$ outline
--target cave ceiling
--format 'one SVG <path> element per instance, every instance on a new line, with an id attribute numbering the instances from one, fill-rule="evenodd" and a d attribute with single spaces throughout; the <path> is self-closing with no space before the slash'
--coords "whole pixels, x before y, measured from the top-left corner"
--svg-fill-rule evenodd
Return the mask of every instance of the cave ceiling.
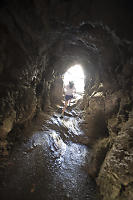
<path id="1" fill-rule="evenodd" d="M 82 64 L 86 73 L 94 73 L 97 71 L 102 74 L 107 74 L 111 77 L 119 66 L 121 66 L 123 60 L 122 58 L 123 54 L 121 50 L 123 46 L 122 40 L 132 40 L 132 33 L 133 33 L 131 24 L 132 20 L 132 13 L 131 11 L 132 5 L 131 1 L 108 1 L 102 0 L 101 2 L 94 0 L 85 1 L 77 0 L 67 0 L 46 1 L 38 0 L 20 1 L 14 0 L 12 1 L 6 0 L 1 2 L 0 22 L 1 24 L 1 39 L 3 42 L 2 48 L 13 49 L 9 56 L 8 60 L 11 60 L 9 66 L 7 65 L 0 73 L 4 72 L 5 75 L 11 71 L 11 80 L 14 79 L 15 74 L 21 74 L 21 70 L 30 66 L 36 66 L 40 61 L 44 63 L 46 70 L 50 75 L 53 71 L 63 74 L 71 65 L 79 63 Z M 17 56 L 13 56 L 15 51 Z"/>

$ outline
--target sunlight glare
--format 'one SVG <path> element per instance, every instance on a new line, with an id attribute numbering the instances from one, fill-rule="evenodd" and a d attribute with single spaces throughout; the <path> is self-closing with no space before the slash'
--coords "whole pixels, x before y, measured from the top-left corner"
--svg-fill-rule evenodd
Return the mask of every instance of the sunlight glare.
<path id="1" fill-rule="evenodd" d="M 82 68 L 81 65 L 75 65 L 71 67 L 66 71 L 66 73 L 64 75 L 64 85 L 66 85 L 70 82 L 68 81 L 73 81 L 75 85 L 76 91 L 76 92 L 81 93 L 83 93 L 84 89 L 84 73 Z"/>

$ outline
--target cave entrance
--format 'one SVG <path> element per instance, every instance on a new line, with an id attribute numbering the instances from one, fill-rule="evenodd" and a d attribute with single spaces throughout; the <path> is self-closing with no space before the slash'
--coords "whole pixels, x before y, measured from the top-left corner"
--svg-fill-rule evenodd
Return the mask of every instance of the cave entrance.
<path id="1" fill-rule="evenodd" d="M 72 66 L 64 73 L 63 77 L 63 81 L 65 86 L 70 82 L 68 81 L 73 81 L 76 89 L 76 96 L 77 98 L 81 98 L 84 92 L 84 74 L 82 66 L 79 64 L 77 64 Z"/>

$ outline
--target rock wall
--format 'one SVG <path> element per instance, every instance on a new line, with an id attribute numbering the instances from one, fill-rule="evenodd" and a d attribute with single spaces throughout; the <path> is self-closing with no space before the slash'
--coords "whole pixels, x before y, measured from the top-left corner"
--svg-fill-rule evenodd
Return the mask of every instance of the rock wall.
<path id="1" fill-rule="evenodd" d="M 132 171 L 131 167 L 133 164 L 133 157 L 132 152 L 133 154 L 132 141 L 132 126 L 133 122 L 132 115 L 133 110 L 132 97 L 132 90 L 133 92 L 132 83 L 133 82 L 132 75 L 133 71 L 132 70 L 131 63 L 132 57 L 129 58 L 125 64 L 121 72 L 118 76 L 119 78 L 120 88 L 116 91 L 108 96 L 105 102 L 105 112 L 107 109 L 108 122 L 108 128 L 111 140 L 112 140 L 112 145 L 101 167 L 99 175 L 97 179 L 97 183 L 99 184 L 101 192 L 104 196 L 104 199 L 108 199 L 110 196 L 110 200 L 117 199 L 132 199 L 133 194 L 132 187 Z M 127 74 L 125 71 L 125 65 L 128 72 Z M 109 110 L 109 116 L 108 114 Z"/>
<path id="2" fill-rule="evenodd" d="M 103 196 L 103 200 L 117 200 L 132 199 L 133 194 L 132 187 L 132 175 L 133 155 L 133 146 L 132 139 L 133 133 L 132 128 L 133 120 L 132 116 L 133 110 L 133 98 L 132 94 L 133 88 L 132 86 L 133 80 L 132 76 L 133 72 L 132 53 L 131 49 L 132 43 L 128 44 L 130 45 L 125 44 L 125 48 L 130 51 L 127 53 L 125 53 L 123 48 L 119 49 L 122 51 L 123 58 L 123 62 L 119 70 L 113 72 L 113 77 L 111 77 L 111 70 L 109 74 L 110 78 L 107 82 L 106 76 L 103 71 L 103 82 L 98 84 L 100 85 L 97 88 L 92 85 L 92 87 L 88 87 L 89 94 L 88 91 L 84 100 L 84 104 L 86 104 L 85 111 L 85 119 L 88 133 L 89 137 L 93 137 L 95 141 L 93 141 L 93 155 L 91 165 L 89 170 L 89 174 L 94 177 L 96 177 L 97 184 L 99 185 L 100 191 Z M 97 119 L 97 115 L 101 110 L 101 113 L 98 120 L 100 124 L 96 123 Z M 101 118 L 105 120 L 106 124 L 103 128 L 103 123 L 101 122 Z M 109 135 L 105 135 L 105 130 L 107 130 L 108 134 Z M 112 79 L 115 78 L 115 81 Z"/>

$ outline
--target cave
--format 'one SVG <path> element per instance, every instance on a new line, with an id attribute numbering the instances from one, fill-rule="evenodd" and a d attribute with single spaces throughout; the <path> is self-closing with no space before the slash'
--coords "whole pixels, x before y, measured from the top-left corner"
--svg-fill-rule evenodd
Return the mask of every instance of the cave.
<path id="1" fill-rule="evenodd" d="M 125 200 L 131 200 L 133 197 L 133 167 L 133 28 L 132 24 L 133 20 L 133 4 L 131 0 L 106 1 L 90 0 L 22 0 L 1 0 L 0 6 L 0 108 L 0 199 L 4 200 L 9 199 L 19 200 L 23 199 L 42 200 Z M 63 119 L 59 118 L 64 106 L 64 76 L 72 66 L 81 66 L 84 74 L 84 84 L 82 92 L 76 94 L 69 105 L 65 110 Z M 78 69 L 73 72 L 78 79 L 76 84 L 81 86 L 81 78 L 76 74 Z"/>

